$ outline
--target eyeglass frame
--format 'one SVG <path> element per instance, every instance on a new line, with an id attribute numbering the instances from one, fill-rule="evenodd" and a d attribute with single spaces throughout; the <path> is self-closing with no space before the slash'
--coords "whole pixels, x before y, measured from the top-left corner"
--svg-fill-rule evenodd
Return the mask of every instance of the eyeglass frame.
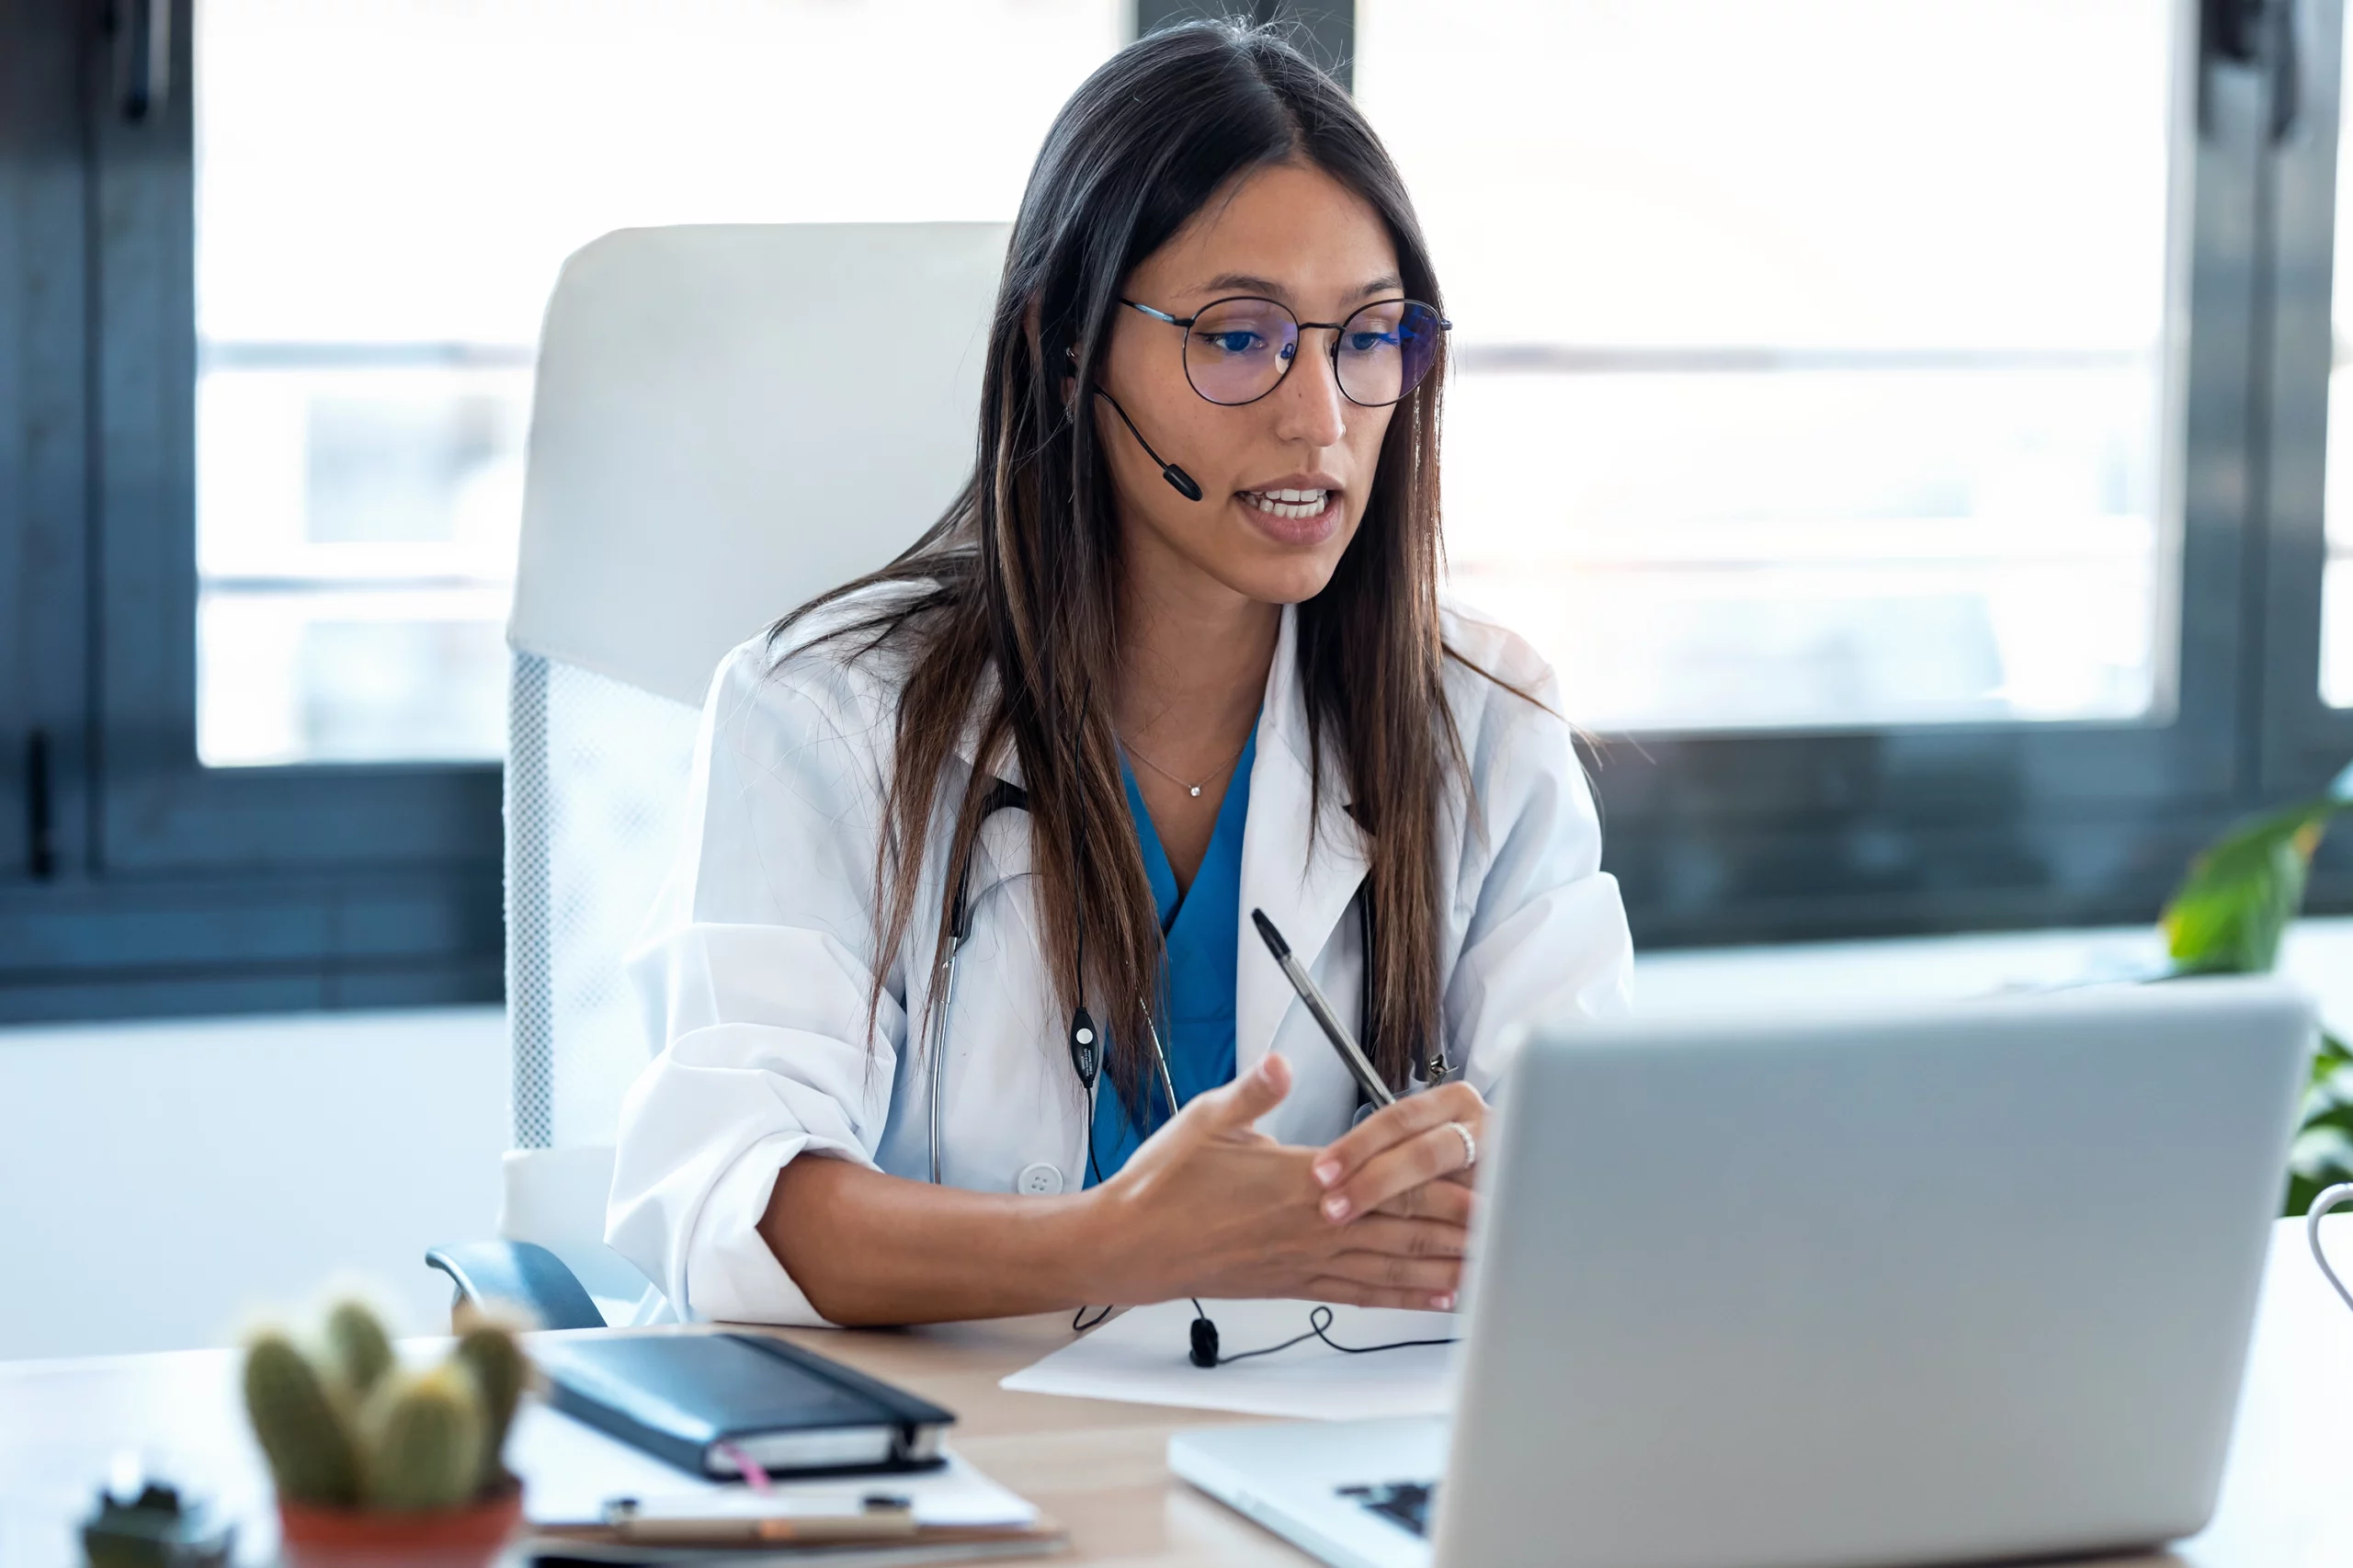
<path id="1" fill-rule="evenodd" d="M 1123 296 L 1120 302 L 1152 319 L 1189 331 L 1197 322 L 1223 304 L 1246 301 L 1272 304 L 1290 317 L 1302 336 L 1312 328 L 1331 330 L 1336 334 L 1325 352 L 1333 366 L 1335 385 L 1351 403 L 1367 408 L 1393 407 L 1406 400 L 1427 379 L 1427 373 L 1396 398 L 1382 403 L 1365 403 L 1348 392 L 1339 373 L 1338 358 L 1341 332 L 1354 316 L 1381 305 L 1392 303 L 1420 305 L 1437 317 L 1439 331 L 1449 332 L 1453 324 L 1427 302 L 1402 296 L 1392 300 L 1375 300 L 1358 307 L 1340 323 L 1302 322 L 1282 301 L 1259 295 L 1234 295 L 1211 301 L 1190 316 L 1184 319 Z M 1296 350 L 1282 361 L 1282 369 L 1266 391 L 1240 403 L 1222 403 L 1205 394 L 1194 381 L 1180 347 L 1180 367 L 1184 369 L 1188 384 L 1204 401 L 1220 407 L 1245 407 L 1262 400 L 1279 389 L 1296 362 Z"/>

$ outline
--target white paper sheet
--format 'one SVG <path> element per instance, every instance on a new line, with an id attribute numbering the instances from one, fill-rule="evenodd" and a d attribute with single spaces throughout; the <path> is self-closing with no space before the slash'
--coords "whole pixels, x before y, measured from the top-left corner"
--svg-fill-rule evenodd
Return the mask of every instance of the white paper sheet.
<path id="1" fill-rule="evenodd" d="M 1132 1310 L 1001 1382 L 1006 1390 L 1294 1417 L 1338 1419 L 1445 1414 L 1451 1408 L 1456 1346 L 1421 1346 L 1362 1355 L 1346 1355 L 1313 1338 L 1279 1353 L 1203 1369 L 1188 1361 L 1191 1302 L 1179 1301 Z M 1311 1303 L 1293 1301 L 1203 1301 L 1227 1355 L 1269 1346 L 1307 1331 Z M 1365 1346 L 1458 1335 L 1464 1320 L 1452 1314 L 1336 1306 L 1328 1334 L 1341 1345 Z"/>

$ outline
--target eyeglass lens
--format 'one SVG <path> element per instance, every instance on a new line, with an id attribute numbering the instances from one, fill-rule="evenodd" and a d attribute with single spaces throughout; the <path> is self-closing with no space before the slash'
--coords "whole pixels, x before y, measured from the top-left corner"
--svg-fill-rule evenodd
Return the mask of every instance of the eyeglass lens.
<path id="1" fill-rule="evenodd" d="M 1232 299 L 1213 303 L 1196 317 L 1185 341 L 1185 369 L 1192 386 L 1204 399 L 1222 404 L 1245 404 L 1268 394 L 1280 381 L 1298 353 L 1301 329 L 1295 317 L 1281 303 L 1259 299 Z M 1368 305 L 1350 315 L 1338 331 L 1336 361 L 1339 388 L 1353 402 L 1370 407 L 1396 403 L 1412 392 L 1434 364 L 1442 330 L 1437 312 L 1419 301 L 1392 301 Z"/>

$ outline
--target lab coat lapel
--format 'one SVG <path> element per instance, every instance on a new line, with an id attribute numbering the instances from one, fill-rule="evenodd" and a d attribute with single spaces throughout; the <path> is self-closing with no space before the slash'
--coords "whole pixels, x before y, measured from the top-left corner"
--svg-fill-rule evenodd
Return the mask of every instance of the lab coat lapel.
<path id="1" fill-rule="evenodd" d="M 1284 937 L 1303 967 L 1311 971 L 1370 867 L 1363 836 L 1345 810 L 1347 795 L 1327 756 L 1323 818 L 1311 837 L 1312 792 L 1305 701 L 1296 672 L 1297 610 L 1286 607 L 1259 722 L 1241 871 L 1241 918 L 1236 991 L 1236 1071 L 1246 1071 L 1267 1052 L 1286 1011 L 1299 1003 L 1281 972 L 1266 951 L 1249 918 L 1252 908 L 1262 908 Z"/>

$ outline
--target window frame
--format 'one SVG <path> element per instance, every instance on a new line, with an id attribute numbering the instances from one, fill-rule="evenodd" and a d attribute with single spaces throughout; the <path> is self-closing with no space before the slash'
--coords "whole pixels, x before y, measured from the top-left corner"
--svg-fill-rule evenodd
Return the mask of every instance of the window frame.
<path id="1" fill-rule="evenodd" d="M 0 877 L 0 1020 L 497 1001 L 503 991 L 498 767 L 494 765 L 207 770 L 195 755 L 194 329 L 190 0 L 154 0 L 164 34 L 150 107 L 135 119 L 127 108 L 132 51 L 124 29 L 142 8 L 91 0 L 11 0 L 0 13 L 0 49 L 23 85 L 0 132 L 0 189 L 30 222 L 14 271 L 0 271 L 0 418 L 17 461 L 5 496 L 21 521 L 0 564 L 0 603 L 38 631 L 17 649 L 21 715 L 0 709 L 0 757 L 17 759 L 32 727 L 49 732 L 53 864 L 37 878 L 22 855 Z M 1 800 L 24 823 L 28 769 L 19 766 Z"/>
<path id="2" fill-rule="evenodd" d="M 11 46 L 0 51 L 0 932 L 11 905 L 81 853 L 85 785 L 82 740 L 86 587 L 82 547 L 87 477 L 79 442 L 84 413 L 82 189 L 77 119 L 80 44 L 71 14 L 22 0 L 5 0 L 0 23 Z M 32 798 L 37 791 L 46 796 L 37 828 Z M 6 973 L 9 945 L 0 940 L 0 973 Z"/>
<path id="3" fill-rule="evenodd" d="M 107 769 L 100 832 L 106 865 L 126 871 L 217 871 L 397 865 L 497 865 L 499 768 L 495 762 L 300 765 L 213 769 L 198 761 L 195 665 L 198 574 L 194 545 L 197 337 L 194 316 L 193 93 L 176 91 L 143 123 L 110 111 L 108 92 L 93 91 L 90 121 L 97 213 L 91 283 L 101 329 L 94 347 L 97 419 L 91 441 L 104 483 L 94 509 L 102 607 L 97 638 L 98 737 Z M 190 0 L 176 0 L 173 82 L 191 82 Z"/>
<path id="4" fill-rule="evenodd" d="M 2279 795 L 2313 789 L 2353 760 L 2353 709 L 2330 708 L 2321 698 L 2318 676 L 2323 615 L 2329 380 L 2334 354 L 2333 248 L 2342 97 L 2343 18 L 2341 0 L 2304 0 L 2299 7 L 2299 42 L 2303 60 L 2327 62 L 2327 68 L 2302 72 L 2297 116 L 2278 141 L 2263 195 L 2270 210 L 2269 329 L 2265 340 L 2264 410 L 2268 423 L 2262 514 L 2265 626 L 2261 765 L 2266 793 Z"/>
<path id="5" fill-rule="evenodd" d="M 1290 28 L 1292 40 L 1347 89 L 1352 91 L 1356 30 L 1354 0 L 1134 0 L 1132 37 L 1142 38 L 1162 28 L 1191 20 L 1245 17 L 1256 25 L 1280 24 Z"/>

